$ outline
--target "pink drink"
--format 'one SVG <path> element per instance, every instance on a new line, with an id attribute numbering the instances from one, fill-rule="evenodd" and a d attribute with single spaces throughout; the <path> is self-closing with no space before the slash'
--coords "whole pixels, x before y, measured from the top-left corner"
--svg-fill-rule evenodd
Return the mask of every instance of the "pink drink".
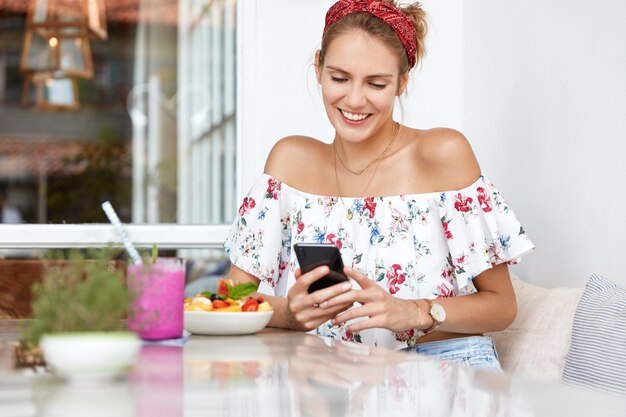
<path id="1" fill-rule="evenodd" d="M 129 286 L 135 296 L 128 319 L 128 326 L 131 331 L 136 332 L 143 340 L 158 340 L 182 337 L 183 331 L 183 313 L 185 274 L 184 264 L 180 260 L 159 259 L 156 264 L 150 266 L 132 265 L 128 267 L 128 278 Z"/>

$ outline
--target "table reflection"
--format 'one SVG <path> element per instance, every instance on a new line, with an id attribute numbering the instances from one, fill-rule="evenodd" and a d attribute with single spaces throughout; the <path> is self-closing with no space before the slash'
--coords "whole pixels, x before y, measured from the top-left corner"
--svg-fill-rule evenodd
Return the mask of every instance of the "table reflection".
<path id="1" fill-rule="evenodd" d="M 511 416 L 515 417 L 567 415 L 571 417 L 595 415 L 600 407 L 604 416 L 623 416 L 624 399 L 575 389 L 562 385 L 516 378 L 439 361 L 433 358 L 392 351 L 295 332 L 266 330 L 251 336 L 211 337 L 194 336 L 182 347 L 155 345 L 143 346 L 135 366 L 124 379 L 112 380 L 83 379 L 65 381 L 50 375 L 29 375 L 6 367 L 6 345 L 0 344 L 0 413 L 1 417 L 24 416 L 114 416 L 118 417 L 273 416 L 321 417 L 342 416 Z"/>
<path id="2" fill-rule="evenodd" d="M 235 415 L 256 415 L 259 411 L 281 410 L 283 414 L 303 417 L 350 416 L 413 415 L 417 412 L 432 416 L 473 415 L 530 415 L 522 400 L 508 393 L 508 379 L 500 375 L 478 372 L 427 357 L 417 356 L 299 333 L 290 334 L 288 340 L 284 334 L 271 332 L 240 338 L 206 338 L 200 342 L 192 340 L 185 350 L 186 390 L 186 407 Z"/>
<path id="3" fill-rule="evenodd" d="M 412 415 L 444 416 L 463 415 L 491 416 L 506 415 L 525 415 L 523 404 L 512 399 L 508 392 L 508 379 L 484 372 L 476 372 L 466 367 L 461 367 L 426 357 L 410 355 L 404 352 L 393 352 L 361 345 L 311 336 L 304 339 L 289 360 L 289 379 L 294 388 L 296 408 L 301 416 L 357 416 Z M 499 383 L 495 384 L 488 383 L 495 377 Z"/>
<path id="4" fill-rule="evenodd" d="M 128 384 L 122 381 L 111 381 L 94 383 L 93 381 L 79 381 L 65 382 L 53 377 L 37 377 L 32 387 L 36 413 L 35 415 L 41 417 L 107 417 L 111 416 L 128 417 L 137 417 L 132 393 Z"/>
<path id="5" fill-rule="evenodd" d="M 183 407 L 184 378 L 183 357 L 183 348 L 179 346 L 144 345 L 141 349 L 135 367 L 129 375 L 129 383 L 133 392 L 134 402 L 137 417 L 180 417 L 184 416 Z"/>

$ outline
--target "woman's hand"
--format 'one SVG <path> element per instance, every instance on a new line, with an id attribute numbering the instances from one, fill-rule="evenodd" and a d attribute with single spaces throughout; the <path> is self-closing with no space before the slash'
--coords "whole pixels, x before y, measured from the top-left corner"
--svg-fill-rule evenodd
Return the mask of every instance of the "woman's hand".
<path id="1" fill-rule="evenodd" d="M 337 326 L 355 318 L 367 317 L 357 323 L 350 324 L 348 331 L 355 332 L 371 328 L 384 328 L 396 332 L 402 331 L 414 328 L 424 329 L 429 327 L 429 316 L 412 300 L 406 300 L 394 297 L 362 273 L 346 266 L 343 272 L 360 286 L 362 290 L 352 290 L 329 300 L 327 304 L 322 304 L 323 309 L 334 309 L 336 305 L 345 305 L 357 302 L 363 305 L 340 313 L 335 318 L 333 322 Z"/>
<path id="2" fill-rule="evenodd" d="M 350 282 L 341 283 L 309 294 L 308 289 L 311 284 L 318 279 L 328 274 L 329 270 L 328 266 L 321 266 L 303 275 L 299 267 L 295 272 L 296 282 L 289 291 L 287 297 L 287 320 L 289 328 L 294 329 L 308 331 L 313 330 L 329 320 L 333 319 L 338 313 L 346 310 L 352 306 L 352 301 L 338 302 L 333 302 L 333 307 L 327 306 L 334 298 L 351 290 L 352 286 Z M 320 308 L 320 305 L 325 305 L 327 308 Z"/>

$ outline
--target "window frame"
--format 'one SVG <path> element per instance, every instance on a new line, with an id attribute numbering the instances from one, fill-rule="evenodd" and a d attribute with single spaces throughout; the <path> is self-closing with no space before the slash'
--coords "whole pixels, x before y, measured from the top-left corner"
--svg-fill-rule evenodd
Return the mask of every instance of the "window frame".
<path id="1" fill-rule="evenodd" d="M 23 224 L 19 225 L 0 225 L 0 249 L 35 249 L 58 248 L 100 247 L 105 247 L 109 245 L 122 246 L 121 240 L 114 227 L 110 224 Z M 142 225 L 128 224 L 123 227 L 131 241 L 138 248 L 150 248 L 155 244 L 161 249 L 221 249 L 230 229 L 230 225 L 190 225 L 168 224 Z"/>

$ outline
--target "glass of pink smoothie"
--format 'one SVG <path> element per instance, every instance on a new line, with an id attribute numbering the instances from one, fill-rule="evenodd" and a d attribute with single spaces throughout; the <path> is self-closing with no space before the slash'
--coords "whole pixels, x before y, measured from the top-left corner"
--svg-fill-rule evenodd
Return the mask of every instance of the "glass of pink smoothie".
<path id="1" fill-rule="evenodd" d="M 158 258 L 154 265 L 128 265 L 128 285 L 134 296 L 128 319 L 129 330 L 136 332 L 143 340 L 161 340 L 181 337 L 183 332 L 183 315 L 185 276 L 185 265 L 182 259 L 172 258 Z"/>

